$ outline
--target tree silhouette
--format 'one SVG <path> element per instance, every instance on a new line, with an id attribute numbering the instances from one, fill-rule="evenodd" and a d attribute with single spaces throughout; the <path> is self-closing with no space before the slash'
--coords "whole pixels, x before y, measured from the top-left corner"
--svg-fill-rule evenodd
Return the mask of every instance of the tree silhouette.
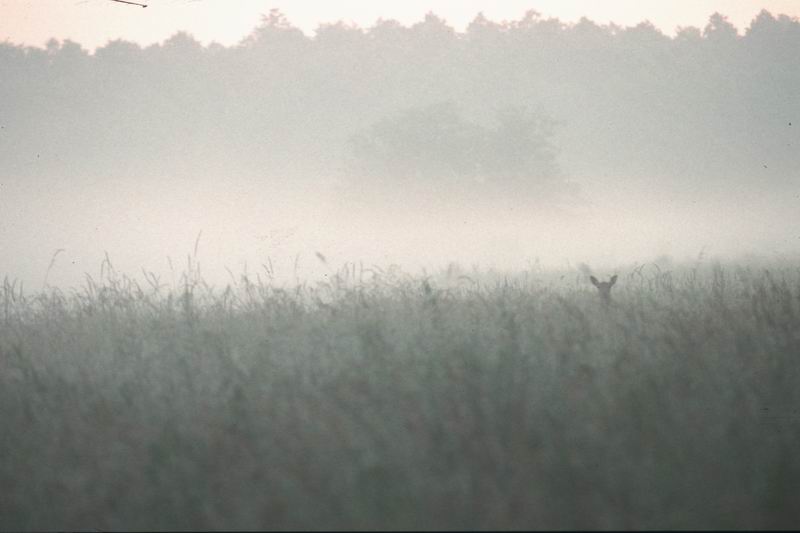
<path id="1" fill-rule="evenodd" d="M 704 28 L 681 28 L 672 39 L 647 22 L 628 28 L 585 20 L 569 24 L 531 11 L 516 21 L 496 22 L 479 13 L 462 34 L 432 12 L 410 27 L 385 19 L 366 29 L 342 23 L 322 25 L 312 37 L 295 28 L 279 10 L 271 10 L 239 45 L 203 45 L 188 34 L 178 34 L 161 44 L 144 47 L 117 39 L 91 52 L 70 41 L 51 41 L 43 49 L 0 42 L 0 174 L 30 179 L 53 175 L 75 180 L 89 172 L 108 176 L 129 168 L 131 173 L 206 174 L 212 169 L 269 180 L 276 176 L 315 179 L 332 175 L 348 157 L 362 180 L 398 186 L 405 180 L 421 185 L 503 191 L 512 196 L 560 180 L 559 165 L 587 181 L 608 179 L 618 183 L 663 183 L 675 186 L 758 184 L 767 162 L 771 181 L 790 182 L 800 164 L 798 129 L 787 130 L 788 121 L 800 122 L 800 21 L 763 11 L 741 33 L 721 13 L 712 14 Z M 56 155 L 30 166 L 30 157 L 45 145 Z M 544 116 L 558 120 L 558 159 L 555 152 L 556 137 Z"/>
<path id="2" fill-rule="evenodd" d="M 484 195 L 529 196 L 546 195 L 552 200 L 552 186 L 560 181 L 561 174 L 556 161 L 556 151 L 551 142 L 556 123 L 545 115 L 520 107 L 506 107 L 496 113 L 492 125 L 483 125 L 466 119 L 451 101 L 411 109 L 399 114 L 383 119 L 352 139 L 354 162 L 351 168 L 366 188 L 394 191 L 436 192 L 454 194 L 458 191 L 475 190 Z"/>

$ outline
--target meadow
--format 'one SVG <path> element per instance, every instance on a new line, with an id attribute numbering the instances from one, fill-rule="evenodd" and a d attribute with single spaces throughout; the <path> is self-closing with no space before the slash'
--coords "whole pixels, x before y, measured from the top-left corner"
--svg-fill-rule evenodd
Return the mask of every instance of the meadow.
<path id="1" fill-rule="evenodd" d="M 566 529 L 799 528 L 800 516 L 800 266 L 787 261 L 766 265 L 698 262 L 665 269 L 650 264 L 620 271 L 612 302 L 605 306 L 583 272 L 525 271 L 510 276 L 451 268 L 429 277 L 347 263 L 323 282 L 282 286 L 263 275 L 237 278 L 227 287 L 210 287 L 190 265 L 180 282 L 167 286 L 150 274 L 138 281 L 115 272 L 107 261 L 101 277 L 70 291 L 46 288 L 31 294 L 7 278 L 0 292 L 0 530 L 63 529 Z"/>

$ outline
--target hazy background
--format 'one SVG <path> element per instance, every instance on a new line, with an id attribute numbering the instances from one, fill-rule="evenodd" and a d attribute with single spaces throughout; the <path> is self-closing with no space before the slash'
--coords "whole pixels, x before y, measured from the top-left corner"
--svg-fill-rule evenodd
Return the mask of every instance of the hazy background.
<path id="1" fill-rule="evenodd" d="M 341 0 L 335 3 L 316 0 L 147 0 L 148 10 L 137 9 L 107 0 L 0 0 L 0 38 L 21 44 L 41 46 L 52 38 L 73 40 L 93 49 L 113 39 L 121 38 L 147 45 L 161 42 L 180 30 L 188 31 L 204 44 L 214 42 L 233 46 L 251 32 L 260 15 L 274 8 L 280 9 L 296 27 L 311 35 L 322 24 L 343 20 L 367 28 L 380 19 L 394 19 L 407 26 L 418 22 L 426 12 L 433 11 L 458 30 L 463 31 L 480 11 L 493 20 L 517 20 L 533 8 L 547 18 L 555 17 L 570 24 L 585 17 L 601 24 L 613 23 L 632 27 L 646 19 L 672 37 L 680 27 L 703 27 L 712 12 L 724 13 L 736 27 L 745 28 L 762 9 L 795 16 L 800 15 L 800 7 L 795 0 L 674 0 L 670 2 L 659 0 L 535 0 L 405 0 L 401 2 L 393 0 Z"/>
<path id="2" fill-rule="evenodd" d="M 781 255 L 796 253 L 800 243 L 800 25 L 797 19 L 764 11 L 740 29 L 718 13 L 700 27 L 682 27 L 668 35 L 648 22 L 626 27 L 583 20 L 566 22 L 532 11 L 505 22 L 478 15 L 458 29 L 431 13 L 413 23 L 381 20 L 370 25 L 326 24 L 305 33 L 277 9 L 263 16 L 246 38 L 218 45 L 182 32 L 156 44 L 116 40 L 90 50 L 70 40 L 51 40 L 43 47 L 13 38 L 0 45 L 0 273 L 40 288 L 54 253 L 61 248 L 47 279 L 50 284 L 73 285 L 98 272 L 106 251 L 116 269 L 135 274 L 143 268 L 170 277 L 169 256 L 179 273 L 202 230 L 197 256 L 207 280 L 224 283 L 233 274 L 260 271 L 269 260 L 278 279 L 322 275 L 346 261 L 435 268 L 451 261 L 516 270 L 534 264 L 561 266 L 583 262 L 609 270 L 666 255 L 678 260 L 700 256 Z M 148 10 L 120 5 L 144 24 Z"/>

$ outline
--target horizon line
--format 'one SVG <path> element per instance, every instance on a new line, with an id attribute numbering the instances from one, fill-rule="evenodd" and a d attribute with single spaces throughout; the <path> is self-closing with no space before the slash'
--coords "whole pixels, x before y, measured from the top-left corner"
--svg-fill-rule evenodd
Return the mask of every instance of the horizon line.
<path id="1" fill-rule="evenodd" d="M 611 29 L 614 36 L 618 30 L 624 31 L 644 26 L 649 26 L 668 39 L 674 41 L 682 31 L 694 29 L 699 31 L 702 36 L 712 17 L 719 15 L 734 27 L 738 38 L 745 37 L 753 24 L 764 13 L 776 20 L 787 18 L 796 23 L 800 23 L 800 16 L 783 13 L 774 13 L 763 7 L 750 21 L 748 26 L 740 28 L 733 23 L 727 15 L 718 11 L 709 14 L 705 26 L 701 27 L 692 25 L 675 27 L 672 34 L 646 18 L 633 25 L 622 25 L 612 21 L 602 24 L 584 15 L 575 21 L 563 20 L 556 16 L 545 16 L 534 9 L 526 10 L 519 19 L 496 20 L 486 17 L 482 11 L 478 11 L 472 20 L 461 30 L 444 18 L 430 9 L 419 20 L 405 25 L 396 18 L 377 18 L 370 26 L 362 26 L 351 20 L 340 19 L 332 22 L 319 22 L 315 29 L 308 31 L 299 26 L 294 25 L 280 9 L 273 9 L 261 14 L 261 20 L 254 24 L 249 33 L 243 35 L 237 42 L 226 45 L 215 39 L 200 39 L 190 30 L 178 29 L 168 37 L 161 40 L 145 42 L 138 40 L 121 37 L 110 38 L 103 44 L 91 48 L 84 43 L 68 37 L 63 38 L 53 37 L 47 38 L 42 45 L 13 41 L 7 36 L 0 41 L 0 45 L 46 50 L 50 42 L 78 44 L 82 49 L 92 53 L 115 42 L 124 42 L 134 44 L 143 49 L 164 44 L 179 35 L 185 34 L 206 48 L 217 45 L 229 48 L 240 46 L 254 31 L 263 26 L 270 15 L 275 14 L 287 23 L 286 29 L 299 31 L 307 38 L 313 40 L 318 37 L 319 30 L 328 27 L 344 26 L 348 28 L 368 32 L 384 23 L 396 23 L 400 28 L 411 29 L 424 22 L 432 16 L 440 20 L 458 36 L 465 36 L 470 26 L 482 17 L 486 22 L 512 28 L 513 24 L 522 22 L 529 17 L 540 22 L 555 21 L 567 29 L 574 27 L 587 22 L 600 28 Z"/>

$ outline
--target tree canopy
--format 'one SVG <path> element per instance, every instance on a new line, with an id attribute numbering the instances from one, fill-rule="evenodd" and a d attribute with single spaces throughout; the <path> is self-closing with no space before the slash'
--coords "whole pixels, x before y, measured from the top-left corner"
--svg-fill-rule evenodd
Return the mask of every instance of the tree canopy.
<path id="1" fill-rule="evenodd" d="M 0 174 L 35 179 L 56 174 L 68 179 L 90 173 L 138 176 L 155 171 L 190 175 L 213 172 L 229 175 L 318 177 L 354 168 L 343 162 L 356 160 L 361 171 L 375 173 L 375 180 L 408 179 L 412 176 L 459 184 L 504 183 L 509 194 L 518 194 L 521 187 L 563 178 L 649 180 L 695 183 L 698 176 L 713 186 L 739 181 L 777 183 L 798 180 L 800 110 L 800 24 L 797 19 L 764 11 L 741 33 L 720 14 L 713 14 L 704 28 L 682 28 L 670 38 L 648 23 L 626 28 L 582 20 L 572 25 L 531 12 L 516 21 L 494 22 L 479 14 L 463 33 L 432 13 L 410 27 L 385 19 L 366 29 L 344 23 L 324 25 L 311 37 L 296 28 L 275 9 L 237 46 L 204 45 L 182 32 L 160 44 L 146 47 L 115 40 L 91 53 L 71 41 L 52 41 L 44 48 L 0 44 Z"/>

